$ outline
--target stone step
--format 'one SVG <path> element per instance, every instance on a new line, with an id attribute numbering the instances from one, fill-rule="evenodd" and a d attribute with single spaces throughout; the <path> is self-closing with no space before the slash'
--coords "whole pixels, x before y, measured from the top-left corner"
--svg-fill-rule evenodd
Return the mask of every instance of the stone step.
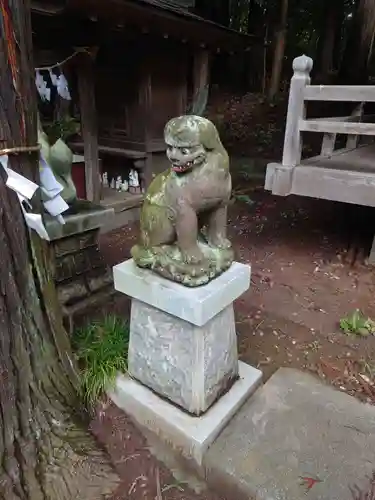
<path id="1" fill-rule="evenodd" d="M 278 370 L 274 375 L 240 410 L 209 449 L 204 459 L 205 474 L 208 482 L 230 498 L 238 500 L 303 500 L 353 500 L 352 487 L 366 488 L 375 468 L 375 407 L 363 403 L 322 383 L 311 375 L 295 370 L 284 368 Z"/>

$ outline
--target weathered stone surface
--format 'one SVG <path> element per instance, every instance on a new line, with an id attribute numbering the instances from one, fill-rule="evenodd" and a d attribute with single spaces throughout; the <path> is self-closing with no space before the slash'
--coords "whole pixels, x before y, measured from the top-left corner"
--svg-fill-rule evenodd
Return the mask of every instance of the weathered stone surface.
<path id="1" fill-rule="evenodd" d="M 82 249 L 97 245 L 100 231 L 99 229 L 93 229 L 95 230 L 88 231 L 84 233 L 79 235 L 78 240 L 80 248 Z"/>
<path id="2" fill-rule="evenodd" d="M 116 265 L 113 269 L 114 283 L 116 290 L 121 292 L 161 310 L 198 326 L 202 326 L 208 321 L 228 306 L 249 288 L 251 270 L 250 266 L 234 262 L 230 269 L 206 285 L 195 289 L 191 289 L 180 285 L 155 274 L 151 270 L 139 269 L 131 259 Z"/>
<path id="3" fill-rule="evenodd" d="M 215 125 L 204 117 L 192 115 L 173 117 L 165 126 L 164 139 L 167 146 L 166 153 L 171 167 L 155 177 L 148 187 L 141 212 L 139 242 L 131 250 L 131 255 L 138 266 L 150 269 L 164 277 L 188 287 L 202 286 L 215 278 L 230 267 L 235 256 L 230 241 L 226 238 L 227 230 L 227 208 L 231 195 L 232 186 L 229 165 L 229 156 L 222 143 Z"/>
<path id="4" fill-rule="evenodd" d="M 375 468 L 375 407 L 363 404 L 351 397 L 323 384 L 312 376 L 297 370 L 280 369 L 241 409 L 210 448 L 204 460 L 207 479 L 223 493 L 230 491 L 231 497 L 237 500 L 300 500 L 306 497 L 311 500 L 354 500 L 350 488 L 356 484 L 363 487 Z M 308 491 L 302 478 L 311 478 L 318 480 Z"/>
<path id="5" fill-rule="evenodd" d="M 104 262 L 103 257 L 98 247 L 98 246 L 94 247 L 90 247 L 85 249 L 84 252 L 87 263 L 86 264 L 88 268 L 95 268 L 104 267 Z"/>
<path id="6" fill-rule="evenodd" d="M 254 392 L 261 382 L 262 374 L 259 370 L 239 361 L 239 378 L 228 392 L 215 403 L 205 414 L 198 418 L 182 410 L 159 397 L 148 388 L 126 375 L 121 375 L 117 378 L 115 386 L 109 395 L 117 406 L 125 411 L 143 431 L 149 431 L 170 447 L 170 450 L 187 459 L 188 465 L 193 467 L 202 473 L 201 467 L 203 457 L 209 447 L 221 431 L 247 398 Z"/>
<path id="7" fill-rule="evenodd" d="M 132 300 L 129 354 L 128 361 L 130 374 L 148 387 L 191 413 L 199 415 L 208 409 L 215 401 L 231 385 L 238 375 L 237 341 L 236 337 L 233 306 L 228 306 L 201 327 L 196 326 L 137 300 Z"/>
<path id="8" fill-rule="evenodd" d="M 55 273 L 55 281 L 60 282 L 69 279 L 79 274 L 84 273 L 87 269 L 86 259 L 84 254 L 81 251 L 76 253 L 67 255 L 56 260 Z"/>
<path id="9" fill-rule="evenodd" d="M 80 248 L 79 244 L 79 240 L 73 236 L 74 237 L 63 238 L 59 240 L 56 240 L 51 243 L 55 256 L 55 257 L 59 258 L 69 254 L 77 252 Z"/>
<path id="10" fill-rule="evenodd" d="M 96 230 L 89 231 L 79 234 L 53 241 L 52 243 L 55 256 L 59 258 L 69 254 L 77 252 L 82 249 L 97 245 L 99 234 L 99 230 L 95 229 Z"/>
<path id="11" fill-rule="evenodd" d="M 58 298 L 59 302 L 63 305 L 76 302 L 78 300 L 84 298 L 88 295 L 88 291 L 85 284 L 83 279 L 78 279 L 80 280 L 76 280 L 63 284 L 57 285 L 57 290 Z"/>
<path id="12" fill-rule="evenodd" d="M 113 283 L 113 278 L 111 270 L 108 268 L 104 269 L 95 269 L 89 272 L 85 277 L 88 287 L 92 293 L 109 285 Z"/>
<path id="13" fill-rule="evenodd" d="M 103 258 L 97 245 L 90 246 L 80 250 L 78 242 L 78 251 L 71 253 L 65 254 L 59 257 L 55 257 L 55 280 L 59 283 L 63 281 L 72 279 L 84 273 L 85 275 L 93 269 L 97 270 L 96 275 L 100 272 L 105 275 L 107 269 L 104 263 Z"/>
<path id="14" fill-rule="evenodd" d="M 49 139 L 43 130 L 40 120 L 38 118 L 38 143 L 40 144 L 43 158 L 51 169 L 56 180 L 62 188 L 60 195 L 67 204 L 70 205 L 77 199 L 77 192 L 72 177 L 72 171 L 73 153 L 64 141 L 60 137 L 50 143 Z M 42 200 L 45 201 L 49 198 L 42 192 Z"/>
<path id="15" fill-rule="evenodd" d="M 63 225 L 59 223 L 56 219 L 46 214 L 45 223 L 46 229 L 51 241 L 52 241 L 74 235 L 81 234 L 94 229 L 98 229 L 109 220 L 108 219 L 114 216 L 114 210 L 111 208 L 103 208 L 102 206 L 94 204 L 85 200 L 77 200 L 74 205 L 70 210 L 70 213 L 63 214 L 65 224 Z"/>
<path id="16" fill-rule="evenodd" d="M 107 293 L 106 289 L 113 283 L 112 273 L 109 267 L 106 266 L 98 246 L 99 229 L 94 229 L 81 232 L 70 236 L 55 240 L 50 243 L 50 248 L 53 255 L 54 263 L 54 280 L 57 286 L 58 296 L 60 303 L 64 308 L 65 314 L 69 316 L 69 330 L 72 330 L 72 311 L 77 312 L 81 312 L 85 307 L 90 307 L 95 303 L 96 299 L 101 300 L 102 292 Z M 113 291 L 108 289 L 108 293 Z"/>

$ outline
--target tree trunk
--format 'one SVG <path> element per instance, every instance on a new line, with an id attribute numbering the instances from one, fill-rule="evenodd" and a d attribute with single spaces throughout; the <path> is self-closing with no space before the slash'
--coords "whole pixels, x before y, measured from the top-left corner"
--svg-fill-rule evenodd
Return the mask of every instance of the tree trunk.
<path id="1" fill-rule="evenodd" d="M 266 69 L 265 64 L 267 35 L 268 21 L 265 8 L 259 4 L 258 0 L 250 0 L 248 5 L 247 22 L 247 33 L 257 36 L 264 41 L 264 48 L 261 44 L 253 46 L 255 47 L 245 55 L 243 67 L 244 75 L 244 79 L 246 86 L 246 91 L 255 91 L 259 92 L 260 88 L 264 92 L 265 85 Z"/>
<path id="2" fill-rule="evenodd" d="M 331 0 L 325 3 L 322 13 L 321 31 L 318 43 L 318 50 L 316 68 L 316 72 L 319 76 L 319 80 L 324 81 L 325 78 L 334 67 L 334 56 L 337 37 L 337 31 L 341 32 L 341 24 L 343 20 L 343 4 L 342 0 Z"/>
<path id="3" fill-rule="evenodd" d="M 273 100 L 279 90 L 281 80 L 285 48 L 287 27 L 288 11 L 288 0 L 280 0 L 280 11 L 279 24 L 275 35 L 274 48 L 274 52 L 270 84 L 268 95 L 269 100 Z"/>
<path id="4" fill-rule="evenodd" d="M 67 334 L 63 327 L 61 314 L 50 270 L 47 245 L 35 233 L 31 234 L 25 226 L 18 198 L 5 184 L 6 174 L 0 166 L 0 333 L 0 366 L 1 380 L 0 403 L 0 498 L 8 500 L 44 500 L 97 499 L 114 489 L 117 480 L 105 454 L 97 449 L 93 438 L 77 420 L 77 373 Z M 0 149 L 18 146 L 33 146 L 37 144 L 36 102 L 32 50 L 29 0 L 0 0 Z M 38 153 L 10 155 L 10 167 L 29 179 L 38 180 Z M 32 203 L 40 210 L 40 199 Z"/>
<path id="5" fill-rule="evenodd" d="M 266 25 L 266 20 L 265 11 L 264 7 L 261 6 L 257 0 L 249 0 L 248 14 L 247 19 L 247 33 L 259 36 L 264 36 Z"/>
<path id="6" fill-rule="evenodd" d="M 333 58 L 332 64 L 335 71 L 339 70 L 344 47 L 344 38 L 343 34 L 344 32 L 345 10 L 343 5 L 337 13 L 339 17 L 336 19 L 336 23 L 337 29 L 336 29 L 334 46 L 333 53 Z"/>
<path id="7" fill-rule="evenodd" d="M 368 77 L 368 66 L 372 53 L 375 29 L 375 4 L 374 0 L 360 0 L 358 6 L 354 15 L 345 50 L 341 64 L 339 75 L 340 83 L 351 84 L 366 84 Z"/>

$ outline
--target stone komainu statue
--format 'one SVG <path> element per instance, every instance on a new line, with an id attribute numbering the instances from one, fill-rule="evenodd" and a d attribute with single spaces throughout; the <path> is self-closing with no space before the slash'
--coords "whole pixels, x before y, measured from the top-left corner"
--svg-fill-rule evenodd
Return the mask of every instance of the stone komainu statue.
<path id="1" fill-rule="evenodd" d="M 47 135 L 43 130 L 39 116 L 38 119 L 38 142 L 41 146 L 41 152 L 52 171 L 56 179 L 64 189 L 60 194 L 69 206 L 77 200 L 77 192 L 72 177 L 72 170 L 73 154 L 71 150 L 61 138 L 56 141 L 53 145 L 50 145 Z"/>
<path id="2" fill-rule="evenodd" d="M 231 178 L 229 170 L 229 157 L 221 142 L 216 127 L 207 119 L 192 115 L 174 118 L 167 123 L 164 134 L 170 168 L 156 177 L 150 185 L 142 208 L 140 221 L 141 229 L 139 244 L 132 248 L 132 255 L 138 267 L 149 268 L 169 279 L 191 287 L 205 284 L 229 268 L 233 260 L 233 253 L 230 242 L 226 239 L 227 206 L 231 196 Z"/>

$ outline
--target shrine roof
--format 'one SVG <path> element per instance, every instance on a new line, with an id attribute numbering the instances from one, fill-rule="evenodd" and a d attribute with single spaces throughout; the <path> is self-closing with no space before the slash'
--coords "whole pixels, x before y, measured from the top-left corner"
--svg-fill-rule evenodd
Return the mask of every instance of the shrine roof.
<path id="1" fill-rule="evenodd" d="M 244 51 L 260 41 L 254 36 L 241 33 L 203 18 L 192 12 L 186 7 L 170 0 L 40 0 L 32 0 L 32 11 L 52 15 L 59 15 L 63 12 L 73 14 L 75 13 L 108 22 L 114 22 L 116 26 L 133 24 L 143 30 L 161 34 L 162 36 L 191 42 L 214 49 L 230 51 Z"/>
<path id="2" fill-rule="evenodd" d="M 223 33 L 225 32 L 227 36 L 231 36 L 238 39 L 241 39 L 243 43 L 253 43 L 257 38 L 251 35 L 241 33 L 202 17 L 188 10 L 188 8 L 181 5 L 177 5 L 169 0 L 130 0 L 136 3 L 145 4 L 157 9 L 172 13 L 177 16 L 188 19 L 193 23 L 202 27 L 206 30 L 210 29 L 222 32 Z"/>

